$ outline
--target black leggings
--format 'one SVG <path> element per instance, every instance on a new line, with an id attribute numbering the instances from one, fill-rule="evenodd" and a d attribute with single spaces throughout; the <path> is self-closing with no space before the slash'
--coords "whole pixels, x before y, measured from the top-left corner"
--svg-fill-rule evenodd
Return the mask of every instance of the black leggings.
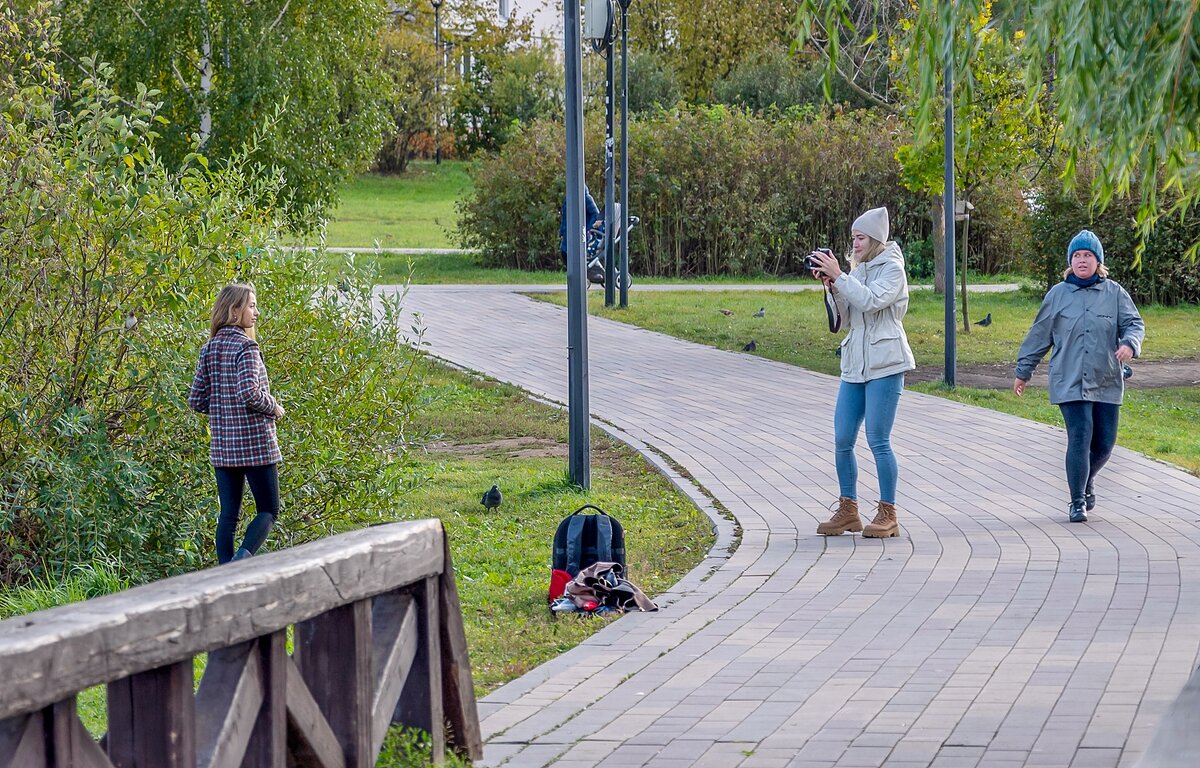
<path id="1" fill-rule="evenodd" d="M 255 502 L 257 513 L 247 528 L 242 547 L 253 554 L 260 548 L 272 528 L 280 506 L 277 464 L 237 467 L 214 467 L 220 502 L 220 511 L 216 532 L 216 547 L 219 564 L 229 562 L 234 556 L 234 539 L 240 515 L 245 484 L 248 482 Z"/>
<path id="2" fill-rule="evenodd" d="M 1059 404 L 1066 426 L 1068 441 L 1066 456 L 1066 475 L 1072 502 L 1084 500 L 1086 493 L 1091 492 L 1094 478 L 1109 459 L 1115 445 L 1119 418 L 1120 406 L 1116 404 L 1084 401 L 1072 401 Z"/>

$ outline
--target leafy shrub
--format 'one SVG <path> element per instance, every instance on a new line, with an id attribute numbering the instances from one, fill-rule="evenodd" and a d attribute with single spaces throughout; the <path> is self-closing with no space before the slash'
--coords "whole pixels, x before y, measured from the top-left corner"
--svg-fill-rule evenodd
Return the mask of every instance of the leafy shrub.
<path id="1" fill-rule="evenodd" d="M 1200 271 L 1186 257 L 1187 245 L 1200 239 L 1200 216 L 1193 209 L 1182 218 L 1170 217 L 1161 219 L 1147 244 L 1139 267 L 1133 266 L 1138 237 L 1134 224 L 1138 201 L 1130 198 L 1116 198 L 1102 213 L 1091 210 L 1086 190 L 1090 188 L 1089 168 L 1079 173 L 1076 191 L 1066 191 L 1057 184 L 1037 191 L 1031 227 L 1037 260 L 1047 287 L 1061 280 L 1066 266 L 1066 248 L 1072 237 L 1082 228 L 1092 229 L 1100 238 L 1105 250 L 1105 262 L 1111 277 L 1122 284 L 1137 302 L 1168 304 L 1200 303 Z"/>
<path id="2" fill-rule="evenodd" d="M 641 217 L 642 226 L 631 238 L 630 249 L 637 273 L 657 275 L 796 273 L 805 254 L 820 244 L 848 251 L 850 222 L 867 207 L 887 203 L 895 220 L 893 229 L 901 239 L 927 234 L 926 203 L 897 184 L 890 124 L 868 113 L 826 116 L 810 111 L 792 111 L 775 122 L 720 105 L 644 115 L 630 122 L 630 210 Z M 460 204 L 459 238 L 465 245 L 480 248 L 487 263 L 528 269 L 557 267 L 559 216 L 565 187 L 562 125 L 538 120 L 520 133 L 498 155 L 480 160 L 474 168 L 474 194 Z M 603 122 L 594 114 L 585 125 L 585 145 L 589 150 L 587 183 L 599 200 L 602 187 Z"/>
<path id="3" fill-rule="evenodd" d="M 677 75 L 663 56 L 650 51 L 640 51 L 635 49 L 630 52 L 628 63 L 628 110 L 630 114 L 651 111 L 657 108 L 672 108 L 682 99 L 682 92 Z M 618 65 L 616 75 L 619 84 L 620 70 Z"/>
<path id="4" fill-rule="evenodd" d="M 415 357 L 387 324 L 397 319 L 397 302 L 386 302 L 378 325 L 368 275 L 351 263 L 340 280 L 343 291 L 325 290 L 324 254 L 280 249 L 272 237 L 283 220 L 277 201 L 283 179 L 247 163 L 252 147 L 213 171 L 204 157 L 193 154 L 177 172 L 167 169 L 155 153 L 157 119 L 153 91 L 118 97 L 108 84 L 112 69 L 85 61 L 89 74 L 79 84 L 46 89 L 53 70 L 16 69 L 6 55 L 44 47 L 36 40 L 0 46 L 0 72 L 16 72 L 8 87 L 0 86 L 0 199 L 0 416 L 0 585 L 23 581 L 42 573 L 60 576 L 77 564 L 99 559 L 120 562 L 120 576 L 138 582 L 211 564 L 211 539 L 217 507 L 203 418 L 187 411 L 186 397 L 212 302 L 221 285 L 235 279 L 254 280 L 263 314 L 260 336 L 275 391 L 289 412 L 280 425 L 283 512 L 276 542 L 298 541 L 379 517 L 403 486 L 405 431 L 416 396 Z"/>

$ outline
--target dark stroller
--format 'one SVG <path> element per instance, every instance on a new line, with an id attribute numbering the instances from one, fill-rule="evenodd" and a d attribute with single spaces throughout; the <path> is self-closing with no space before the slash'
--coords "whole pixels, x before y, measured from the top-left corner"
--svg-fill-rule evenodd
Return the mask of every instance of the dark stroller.
<path id="1" fill-rule="evenodd" d="M 605 244 L 604 219 L 602 215 L 595 225 L 585 233 L 586 269 L 588 283 L 599 285 L 605 285 L 605 271 L 604 266 Z M 621 223 L 621 212 L 619 202 L 615 207 L 615 219 L 617 230 L 613 242 L 615 251 L 618 247 L 622 238 Z M 629 216 L 629 230 L 631 231 L 641 222 L 637 216 Z M 627 289 L 632 283 L 631 275 L 624 275 L 623 286 Z M 618 285 L 622 285 L 622 277 L 618 263 L 615 270 Z"/>

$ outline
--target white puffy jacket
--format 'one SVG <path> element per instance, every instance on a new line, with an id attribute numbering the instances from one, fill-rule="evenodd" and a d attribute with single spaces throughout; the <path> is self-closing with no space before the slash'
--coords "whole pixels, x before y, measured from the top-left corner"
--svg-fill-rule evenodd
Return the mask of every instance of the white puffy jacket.
<path id="1" fill-rule="evenodd" d="M 917 366 L 902 324 L 908 305 L 908 288 L 903 255 L 899 246 L 893 241 L 886 243 L 884 251 L 869 262 L 859 265 L 849 273 L 843 273 L 835 282 L 837 303 L 848 332 L 841 345 L 841 379 L 847 382 L 860 383 L 912 370 Z"/>

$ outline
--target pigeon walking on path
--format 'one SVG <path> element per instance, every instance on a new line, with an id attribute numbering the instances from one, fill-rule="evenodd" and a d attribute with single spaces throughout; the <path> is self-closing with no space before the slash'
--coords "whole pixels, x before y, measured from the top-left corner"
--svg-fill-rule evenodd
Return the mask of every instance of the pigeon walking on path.
<path id="1" fill-rule="evenodd" d="M 757 348 L 756 340 L 752 339 L 748 343 L 743 346 L 743 351 L 750 352 L 755 352 Z"/>
<path id="2" fill-rule="evenodd" d="M 752 315 L 756 318 L 761 318 L 765 317 L 765 306 L 760 308 L 760 309 Z"/>
<path id="3" fill-rule="evenodd" d="M 502 502 L 502 494 L 498 488 L 498 485 L 494 484 L 491 489 L 485 492 L 481 499 L 481 504 L 489 511 L 490 511 L 500 506 Z"/>
<path id="4" fill-rule="evenodd" d="M 990 312 L 981 320 L 975 322 L 974 324 L 982 327 L 986 327 L 992 325 L 992 316 Z"/>

